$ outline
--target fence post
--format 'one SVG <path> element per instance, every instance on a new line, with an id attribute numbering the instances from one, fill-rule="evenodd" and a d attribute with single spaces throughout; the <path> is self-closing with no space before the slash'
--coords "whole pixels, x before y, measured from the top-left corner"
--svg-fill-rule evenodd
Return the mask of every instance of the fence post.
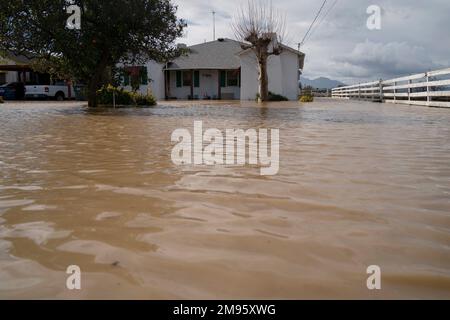
<path id="1" fill-rule="evenodd" d="M 430 94 L 429 79 L 429 75 L 427 71 L 426 75 L 427 91 L 427 105 L 429 105 L 431 99 L 430 98 Z"/>
<path id="2" fill-rule="evenodd" d="M 384 80 L 380 79 L 379 84 L 379 93 L 380 101 L 382 102 L 384 101 L 383 96 L 384 98 L 383 91 L 383 86 L 382 81 Z"/>
<path id="3" fill-rule="evenodd" d="M 362 84 L 358 83 L 358 100 L 361 100 L 361 85 Z"/>
<path id="4" fill-rule="evenodd" d="M 396 101 L 396 90 L 397 82 L 394 82 L 394 92 L 393 90 L 394 98 L 394 104 Z"/>
<path id="5" fill-rule="evenodd" d="M 411 101 L 411 96 L 410 98 L 411 92 L 411 88 L 412 80 L 409 80 L 408 83 L 409 83 L 408 90 L 408 101 Z"/>

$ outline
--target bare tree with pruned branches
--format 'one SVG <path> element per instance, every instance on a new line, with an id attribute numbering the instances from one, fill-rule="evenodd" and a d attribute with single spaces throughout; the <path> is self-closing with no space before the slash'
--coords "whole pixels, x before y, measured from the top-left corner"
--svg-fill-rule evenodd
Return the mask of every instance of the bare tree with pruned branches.
<path id="1" fill-rule="evenodd" d="M 285 35 L 286 29 L 286 21 L 285 16 L 275 9 L 271 3 L 263 0 L 248 0 L 247 5 L 242 6 L 232 22 L 232 26 L 236 39 L 244 43 L 243 49 L 249 49 L 253 51 L 256 57 L 258 65 L 259 78 L 258 101 L 267 101 L 269 96 L 268 85 L 267 63 L 270 55 L 279 55 L 282 50 L 281 43 Z"/>

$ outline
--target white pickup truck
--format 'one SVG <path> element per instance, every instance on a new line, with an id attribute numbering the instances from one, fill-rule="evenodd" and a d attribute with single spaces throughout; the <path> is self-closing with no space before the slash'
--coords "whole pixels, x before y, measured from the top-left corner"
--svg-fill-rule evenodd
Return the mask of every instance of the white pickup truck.
<path id="1" fill-rule="evenodd" d="M 42 98 L 46 99 L 53 98 L 59 101 L 63 101 L 65 99 L 73 99 L 75 95 L 72 84 L 61 83 L 57 83 L 54 85 L 29 85 L 25 86 L 25 98 L 28 99 L 38 98 Z"/>

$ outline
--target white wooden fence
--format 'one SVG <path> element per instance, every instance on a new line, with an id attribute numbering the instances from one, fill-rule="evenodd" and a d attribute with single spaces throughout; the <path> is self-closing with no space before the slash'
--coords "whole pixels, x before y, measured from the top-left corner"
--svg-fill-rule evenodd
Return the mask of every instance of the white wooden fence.
<path id="1" fill-rule="evenodd" d="M 450 108 L 450 68 L 439 70 L 388 80 L 384 80 L 336 88 L 332 89 L 332 98 L 356 99 L 394 103 L 435 107 L 446 107 Z"/>

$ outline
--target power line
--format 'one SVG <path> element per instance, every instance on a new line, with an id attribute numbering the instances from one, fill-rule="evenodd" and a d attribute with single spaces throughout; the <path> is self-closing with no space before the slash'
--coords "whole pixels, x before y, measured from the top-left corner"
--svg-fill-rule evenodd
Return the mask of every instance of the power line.
<path id="1" fill-rule="evenodd" d="M 317 20 L 323 9 L 327 1 L 328 0 L 324 0 L 324 1 L 321 6 L 313 21 L 310 26 L 302 40 L 298 45 L 300 51 L 300 48 L 303 44 L 306 38 L 310 32 L 313 26 Z"/>
<path id="2" fill-rule="evenodd" d="M 319 29 L 321 25 L 335 6 L 337 4 L 338 0 L 335 0 L 331 6 L 330 6 L 328 10 L 316 26 L 311 32 L 308 37 L 304 42 L 308 41 L 311 38 L 315 31 Z"/>

